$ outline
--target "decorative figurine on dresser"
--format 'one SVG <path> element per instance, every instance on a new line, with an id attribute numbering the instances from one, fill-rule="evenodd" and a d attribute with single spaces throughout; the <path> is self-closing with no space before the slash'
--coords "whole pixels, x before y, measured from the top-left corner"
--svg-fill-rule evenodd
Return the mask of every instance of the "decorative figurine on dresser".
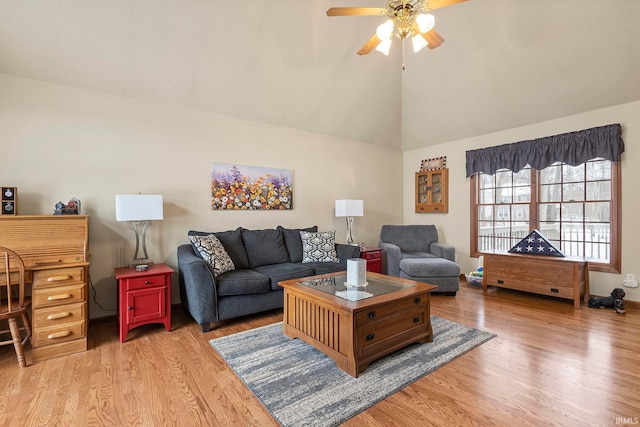
<path id="1" fill-rule="evenodd" d="M 88 302 L 88 217 L 79 215 L 67 216 L 37 215 L 0 215 L 0 245 L 10 248 L 21 257 L 25 265 L 26 282 L 32 286 L 32 305 L 31 310 L 32 336 L 32 359 L 33 363 L 43 360 L 87 350 Z"/>

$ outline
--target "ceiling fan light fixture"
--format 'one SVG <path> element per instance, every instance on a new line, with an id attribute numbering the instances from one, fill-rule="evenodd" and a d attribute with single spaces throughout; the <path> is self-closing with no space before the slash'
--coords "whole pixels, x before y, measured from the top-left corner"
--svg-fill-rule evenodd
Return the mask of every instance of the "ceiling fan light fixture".
<path id="1" fill-rule="evenodd" d="M 380 52 L 386 56 L 389 54 L 391 45 L 391 40 L 390 38 L 382 40 L 376 47 L 376 51 Z"/>
<path id="2" fill-rule="evenodd" d="M 394 26 L 394 22 L 390 19 L 377 27 L 376 32 L 377 37 L 381 40 L 384 41 L 391 38 L 393 32 Z"/>
<path id="3" fill-rule="evenodd" d="M 419 34 L 419 33 L 412 37 L 412 41 L 413 49 L 414 53 L 417 53 L 425 47 L 427 47 L 428 43 L 421 34 Z"/>
<path id="4" fill-rule="evenodd" d="M 421 33 L 425 33 L 433 29 L 435 25 L 435 19 L 433 15 L 429 14 L 419 14 L 416 18 L 416 22 Z"/>

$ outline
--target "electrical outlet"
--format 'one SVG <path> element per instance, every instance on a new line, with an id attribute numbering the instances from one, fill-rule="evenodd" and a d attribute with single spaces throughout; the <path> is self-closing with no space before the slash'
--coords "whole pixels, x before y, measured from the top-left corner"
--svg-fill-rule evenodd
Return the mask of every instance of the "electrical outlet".
<path id="1" fill-rule="evenodd" d="M 623 284 L 625 287 L 634 288 L 638 287 L 638 282 L 639 281 L 635 280 L 635 274 L 627 274 L 625 280 L 623 280 Z"/>

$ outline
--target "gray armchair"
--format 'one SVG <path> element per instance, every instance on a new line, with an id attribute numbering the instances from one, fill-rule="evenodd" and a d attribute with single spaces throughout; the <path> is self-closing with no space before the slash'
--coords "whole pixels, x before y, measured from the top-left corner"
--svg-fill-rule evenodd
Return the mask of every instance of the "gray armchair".
<path id="1" fill-rule="evenodd" d="M 382 272 L 389 275 L 432 284 L 438 286 L 437 292 L 443 292 L 447 295 L 455 295 L 459 287 L 460 268 L 455 262 L 455 248 L 438 242 L 438 234 L 434 225 L 382 225 L 379 245 L 383 252 L 382 263 Z"/>

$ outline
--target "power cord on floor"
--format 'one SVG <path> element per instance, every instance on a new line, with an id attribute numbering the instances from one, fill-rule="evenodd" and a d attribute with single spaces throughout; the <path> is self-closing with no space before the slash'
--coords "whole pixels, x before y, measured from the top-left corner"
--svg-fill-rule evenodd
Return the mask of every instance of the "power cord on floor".
<path id="1" fill-rule="evenodd" d="M 92 279 L 91 281 L 91 277 L 89 274 L 89 284 L 91 288 L 93 291 L 93 300 L 96 305 L 103 311 L 105 312 L 114 311 L 118 311 L 115 309 L 106 309 L 98 302 L 97 297 L 97 291 L 93 284 Z"/>

